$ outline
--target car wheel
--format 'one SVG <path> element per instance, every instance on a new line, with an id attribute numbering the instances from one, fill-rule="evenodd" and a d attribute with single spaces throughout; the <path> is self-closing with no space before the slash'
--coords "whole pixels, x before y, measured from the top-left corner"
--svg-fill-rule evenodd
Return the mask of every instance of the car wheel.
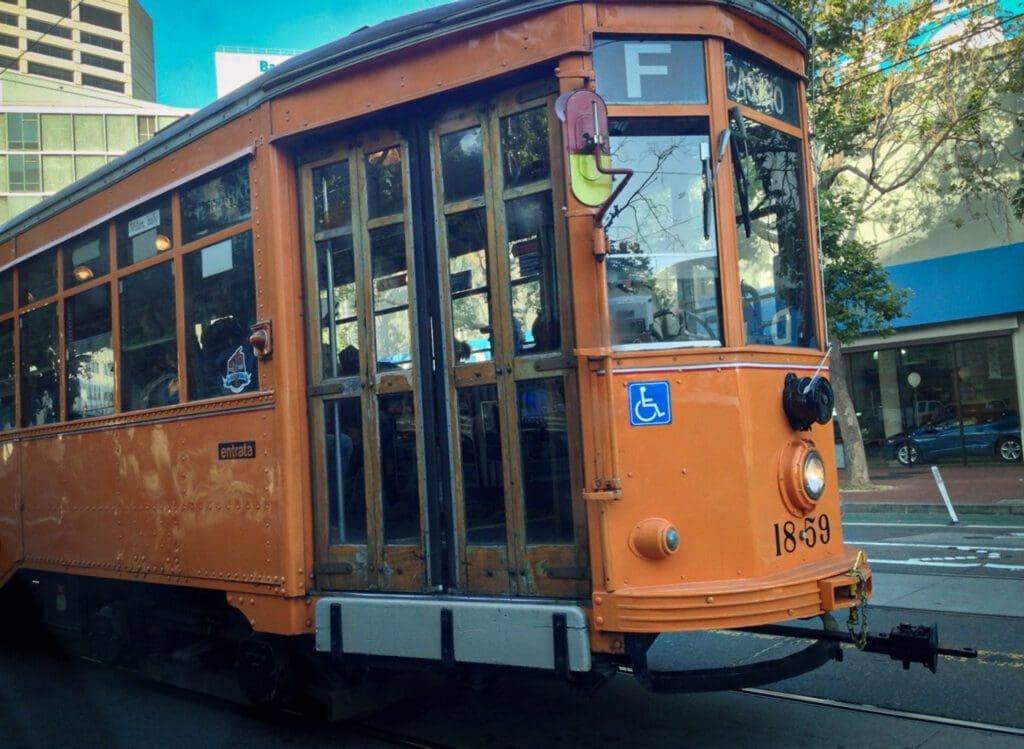
<path id="1" fill-rule="evenodd" d="M 1011 437 L 1001 439 L 997 445 L 997 453 L 1002 460 L 1009 462 L 1021 462 L 1022 452 L 1022 446 L 1020 438 Z"/>
<path id="2" fill-rule="evenodd" d="M 920 462 L 920 454 L 916 446 L 909 443 L 905 443 L 898 448 L 896 455 L 898 461 L 903 465 L 908 466 Z"/>

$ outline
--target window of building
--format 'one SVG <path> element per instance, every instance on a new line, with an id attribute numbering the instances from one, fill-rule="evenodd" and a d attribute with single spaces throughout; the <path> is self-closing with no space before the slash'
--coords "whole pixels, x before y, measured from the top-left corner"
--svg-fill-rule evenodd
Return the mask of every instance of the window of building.
<path id="1" fill-rule="evenodd" d="M 67 114 L 41 114 L 42 149 L 48 151 L 73 151 L 74 143 L 72 127 L 72 116 Z"/>
<path id="2" fill-rule="evenodd" d="M 118 13 L 91 5 L 82 3 L 79 9 L 79 17 L 82 22 L 87 23 L 120 32 L 122 29 L 122 15 Z"/>
<path id="3" fill-rule="evenodd" d="M 137 129 L 134 116 L 129 115 L 109 115 L 104 118 L 107 132 L 107 150 L 113 152 L 123 152 L 129 150 L 137 145 Z"/>
<path id="4" fill-rule="evenodd" d="M 181 191 L 182 240 L 184 244 L 250 219 L 250 192 L 248 163 L 242 163 L 201 181 Z"/>
<path id="5" fill-rule="evenodd" d="M 120 82 L 101 77 L 82 73 L 82 85 L 89 86 L 118 93 L 124 93 L 125 89 L 125 84 Z"/>
<path id="6" fill-rule="evenodd" d="M 110 269 L 109 232 L 105 225 L 73 239 L 63 247 L 63 278 L 64 288 L 68 289 L 107 275 Z"/>
<path id="7" fill-rule="evenodd" d="M 38 32 L 49 36 L 63 38 L 68 40 L 72 39 L 72 33 L 70 29 L 55 24 L 49 21 L 44 21 L 32 18 L 27 18 L 27 30 Z"/>
<path id="8" fill-rule="evenodd" d="M 120 73 L 124 73 L 124 64 L 120 61 L 98 55 L 82 52 L 81 55 L 81 63 L 87 65 L 93 66 Z"/>
<path id="9" fill-rule="evenodd" d="M 42 163 L 42 191 L 47 192 L 56 192 L 74 181 L 73 157 L 69 155 L 45 155 L 41 157 Z"/>
<path id="10" fill-rule="evenodd" d="M 19 39 L 14 36 L 6 34 L 0 34 L 0 46 L 9 47 L 15 49 L 19 49 Z"/>
<path id="11" fill-rule="evenodd" d="M 67 82 L 74 82 L 74 75 L 73 71 L 61 68 L 29 61 L 27 65 L 26 69 L 29 74 L 37 75 Z"/>
<path id="12" fill-rule="evenodd" d="M 74 59 L 72 50 L 62 47 L 41 42 L 36 41 L 29 44 L 27 51 L 69 61 Z"/>
<path id="13" fill-rule="evenodd" d="M 154 136 L 156 131 L 156 117 L 151 115 L 142 115 L 137 118 L 138 141 L 140 144 L 146 142 Z"/>
<path id="14" fill-rule="evenodd" d="M 14 27 L 18 27 L 19 25 L 17 16 L 13 14 L 5 12 L 0 12 L 0 24 L 2 24 Z"/>
<path id="15" fill-rule="evenodd" d="M 0 55 L 0 65 L 6 70 L 10 70 L 19 71 L 19 59 L 4 55 Z"/>
<path id="16" fill-rule="evenodd" d="M 70 0 L 26 0 L 26 5 L 27 9 L 45 12 L 60 16 L 69 16 L 71 8 Z"/>
<path id="17" fill-rule="evenodd" d="M 169 196 L 156 199 L 127 213 L 117 221 L 117 254 L 119 267 L 124 267 L 152 257 L 171 248 L 171 208 Z"/>
<path id="18" fill-rule="evenodd" d="M 31 155 L 9 154 L 8 159 L 8 184 L 10 192 L 42 192 L 41 167 L 40 155 Z"/>
<path id="19" fill-rule="evenodd" d="M 0 321 L 0 431 L 11 430 L 15 425 L 15 368 L 14 345 L 14 319 Z"/>
<path id="20" fill-rule="evenodd" d="M 73 122 L 75 151 L 97 151 L 106 152 L 105 129 L 102 115 L 89 115 L 73 115 Z"/>
<path id="21" fill-rule="evenodd" d="M 82 31 L 80 34 L 80 40 L 82 44 L 87 44 L 114 51 L 123 52 L 123 42 L 100 35 Z"/>
<path id="22" fill-rule="evenodd" d="M 38 113 L 7 113 L 7 145 L 10 150 L 40 150 L 40 117 Z"/>
<path id="23" fill-rule="evenodd" d="M 20 319 L 21 380 L 22 426 L 27 427 L 55 423 L 60 417 L 59 360 L 57 318 L 57 304 L 50 304 L 23 315 Z"/>
<path id="24" fill-rule="evenodd" d="M 251 232 L 245 232 L 185 256 L 184 269 L 189 398 L 195 400 L 259 390 L 256 363 L 248 340 L 256 311 Z"/>
<path id="25" fill-rule="evenodd" d="M 174 404 L 179 401 L 176 322 L 173 262 L 163 262 L 122 279 L 119 284 L 121 389 L 121 405 L 123 410 L 128 411 Z"/>

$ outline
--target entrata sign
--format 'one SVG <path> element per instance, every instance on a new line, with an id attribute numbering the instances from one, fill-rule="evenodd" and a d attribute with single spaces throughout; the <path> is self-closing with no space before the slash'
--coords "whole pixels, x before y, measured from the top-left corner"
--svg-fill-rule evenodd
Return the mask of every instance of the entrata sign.
<path id="1" fill-rule="evenodd" d="M 266 53 L 258 51 L 230 52 L 217 50 L 215 54 L 215 65 L 217 85 L 217 96 L 221 97 L 247 83 L 262 74 L 272 69 L 278 64 L 288 59 L 293 55 L 277 53 Z"/>

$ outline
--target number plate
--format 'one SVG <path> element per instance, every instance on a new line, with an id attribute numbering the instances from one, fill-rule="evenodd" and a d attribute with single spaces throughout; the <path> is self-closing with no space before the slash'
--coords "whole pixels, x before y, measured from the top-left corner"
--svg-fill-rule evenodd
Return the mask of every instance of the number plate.
<path id="1" fill-rule="evenodd" d="M 776 556 L 794 553 L 800 547 L 811 549 L 820 544 L 828 544 L 831 539 L 831 527 L 830 518 L 825 514 L 815 516 L 807 516 L 801 522 L 789 521 L 774 524 L 773 528 Z"/>

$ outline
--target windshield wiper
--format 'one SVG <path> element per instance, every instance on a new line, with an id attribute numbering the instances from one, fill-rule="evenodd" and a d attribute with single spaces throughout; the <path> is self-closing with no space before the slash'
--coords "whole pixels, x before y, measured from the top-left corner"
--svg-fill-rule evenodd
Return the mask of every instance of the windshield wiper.
<path id="1" fill-rule="evenodd" d="M 746 134 L 740 109 L 734 106 L 729 111 L 729 121 L 736 129 L 735 136 L 728 139 L 731 150 L 732 161 L 740 212 L 737 218 L 742 224 L 747 238 L 751 237 L 751 223 L 749 207 L 749 183 L 742 164 L 742 159 L 748 155 Z"/>

